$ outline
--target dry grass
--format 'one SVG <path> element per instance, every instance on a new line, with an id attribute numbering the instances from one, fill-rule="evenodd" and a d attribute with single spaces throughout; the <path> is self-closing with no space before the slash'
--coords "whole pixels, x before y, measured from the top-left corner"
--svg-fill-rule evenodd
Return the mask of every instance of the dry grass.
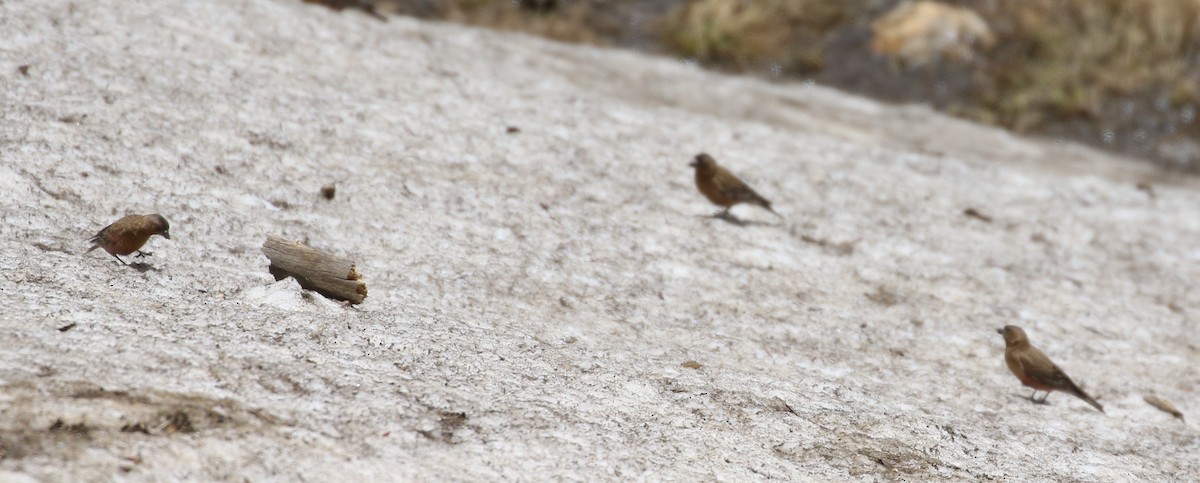
<path id="1" fill-rule="evenodd" d="M 443 0 L 435 2 L 427 2 L 396 0 L 385 0 L 381 2 L 390 11 L 430 18 L 436 18 L 450 21 L 502 30 L 523 32 L 567 42 L 593 44 L 602 44 L 607 35 L 590 14 L 592 6 L 587 2 L 573 2 L 561 7 L 542 10 L 522 7 L 521 3 L 508 0 Z M 528 2 L 532 5 L 538 2 Z"/>
<path id="2" fill-rule="evenodd" d="M 1171 103 L 1196 102 L 1200 72 L 1200 0 L 1002 0 L 986 4 L 981 13 L 993 20 L 1002 40 L 984 82 L 989 86 L 984 101 L 996 114 L 1000 123 L 1021 131 L 1029 130 L 1049 121 L 1066 118 L 1099 116 L 1107 102 L 1120 97 L 1154 92 L 1164 94 Z"/>
<path id="3" fill-rule="evenodd" d="M 665 34 L 678 53 L 704 62 L 729 61 L 741 65 L 784 56 L 791 20 L 799 15 L 799 5 L 783 0 L 765 1 L 743 0 L 701 0 L 686 5 L 669 18 Z"/>
<path id="4" fill-rule="evenodd" d="M 853 2 L 832 2 L 825 0 L 695 0 L 685 3 L 667 16 L 663 24 L 663 38 L 669 49 L 676 53 L 702 62 L 742 68 L 756 67 L 763 64 L 776 64 L 789 71 L 807 71 L 819 69 L 822 61 L 820 54 L 821 39 L 825 33 L 841 23 L 847 18 L 846 9 L 853 8 Z"/>
<path id="5" fill-rule="evenodd" d="M 931 103 L 951 113 L 1024 132 L 1064 135 L 1133 153 L 1156 156 L 1156 140 L 1185 132 L 1200 133 L 1200 126 L 1179 123 L 1179 112 L 1200 105 L 1200 0 L 942 0 L 977 12 L 989 23 L 998 41 L 993 49 L 975 57 L 969 65 L 931 65 L 920 69 L 899 68 L 870 52 L 867 26 L 899 4 L 898 0 L 504 0 L 376 0 L 389 11 L 529 33 L 571 42 L 600 43 L 645 36 L 652 42 L 635 44 L 643 49 L 663 51 L 719 68 L 764 72 L 812 80 L 889 100 Z M 549 9 L 529 8 L 540 1 L 555 5 Z M 1116 142 L 1101 138 L 1100 132 L 1115 133 Z M 940 91 L 929 86 L 951 86 Z"/>

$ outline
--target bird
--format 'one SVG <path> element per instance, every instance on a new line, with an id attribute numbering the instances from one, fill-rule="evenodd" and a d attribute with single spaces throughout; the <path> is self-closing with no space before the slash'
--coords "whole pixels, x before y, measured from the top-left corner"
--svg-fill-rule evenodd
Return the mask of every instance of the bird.
<path id="1" fill-rule="evenodd" d="M 100 230 L 90 241 L 94 245 L 86 251 L 90 252 L 98 248 L 102 248 L 123 264 L 128 265 L 120 256 L 137 252 L 139 257 L 149 256 L 152 254 L 139 250 L 148 240 L 152 235 L 159 235 L 170 240 L 169 223 L 164 217 L 158 214 L 150 214 L 144 215 L 132 214 L 124 217 Z"/>
<path id="2" fill-rule="evenodd" d="M 1077 386 L 1065 373 L 1040 350 L 1032 346 L 1024 330 L 1014 325 L 1008 325 L 996 331 L 1005 339 L 1005 361 L 1009 369 L 1024 385 L 1035 390 L 1029 399 L 1036 403 L 1044 403 L 1051 391 L 1061 391 L 1075 396 L 1086 402 L 1101 412 L 1104 412 L 1103 406 Z M 1039 390 L 1047 394 L 1039 400 L 1033 398 Z"/>
<path id="3" fill-rule="evenodd" d="M 725 208 L 713 216 L 727 217 L 732 206 L 741 203 L 749 203 L 762 207 L 778 217 L 783 218 L 771 206 L 771 202 L 760 195 L 725 168 L 717 164 L 713 157 L 705 153 L 696 154 L 694 160 L 688 165 L 695 168 L 695 182 L 698 189 L 709 201 Z"/>

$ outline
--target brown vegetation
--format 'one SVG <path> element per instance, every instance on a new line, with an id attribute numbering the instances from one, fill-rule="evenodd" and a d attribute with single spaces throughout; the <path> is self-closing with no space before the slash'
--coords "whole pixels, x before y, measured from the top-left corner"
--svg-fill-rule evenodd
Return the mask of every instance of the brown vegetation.
<path id="1" fill-rule="evenodd" d="M 995 45 L 964 64 L 950 61 L 919 66 L 902 65 L 870 51 L 870 24 L 901 3 L 897 0 L 607 0 L 548 1 L 451 0 L 432 2 L 413 0 L 386 0 L 379 3 L 389 11 L 525 32 L 573 42 L 629 44 L 630 30 L 652 30 L 650 45 L 633 45 L 647 50 L 663 51 L 718 68 L 808 79 L 887 100 L 927 103 L 950 113 L 1028 133 L 1074 138 L 1132 154 L 1161 158 L 1162 141 L 1200 138 L 1195 113 L 1200 96 L 1200 0 L 1005 0 L 945 2 L 976 11 L 995 33 Z M 1200 173 L 1200 156 L 1171 162 L 1175 167 Z"/>
<path id="2" fill-rule="evenodd" d="M 668 15 L 664 23 L 663 39 L 673 52 L 707 63 L 745 68 L 768 64 L 776 68 L 792 72 L 809 72 L 820 68 L 822 39 L 831 29 L 840 25 L 848 19 L 847 6 L 821 0 L 698 0 L 685 4 Z"/>
<path id="3" fill-rule="evenodd" d="M 999 117 L 999 123 L 1021 130 L 1027 130 L 1057 118 L 1083 116 L 1098 117 L 1104 113 L 1103 104 L 1120 97 L 1144 94 L 1159 96 L 1170 104 L 1196 103 L 1197 99 L 1196 83 L 1200 78 L 1200 0 L 1005 0 L 986 4 L 983 10 L 1002 30 L 1005 41 L 985 76 L 991 89 L 983 100 Z"/>
<path id="4" fill-rule="evenodd" d="M 573 2 L 568 6 L 560 6 L 559 2 L 546 0 L 524 0 L 517 2 L 505 0 L 447 0 L 434 2 L 394 0 L 386 0 L 378 2 L 388 11 L 428 18 L 433 18 L 509 31 L 520 31 L 562 41 L 593 44 L 600 43 L 604 36 L 592 18 L 590 4 L 586 2 Z"/>

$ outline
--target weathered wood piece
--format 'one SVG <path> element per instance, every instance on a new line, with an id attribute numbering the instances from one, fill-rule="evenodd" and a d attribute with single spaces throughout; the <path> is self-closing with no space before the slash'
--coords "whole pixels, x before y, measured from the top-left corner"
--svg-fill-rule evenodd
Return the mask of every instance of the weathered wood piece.
<path id="1" fill-rule="evenodd" d="M 353 261 L 335 256 L 298 243 L 292 242 L 276 236 L 269 236 L 262 246 L 263 252 L 271 262 L 269 271 L 278 281 L 290 276 L 296 279 L 303 288 L 315 291 L 331 299 L 344 300 L 354 304 L 362 303 L 367 294 L 367 286 L 356 269 Z"/>

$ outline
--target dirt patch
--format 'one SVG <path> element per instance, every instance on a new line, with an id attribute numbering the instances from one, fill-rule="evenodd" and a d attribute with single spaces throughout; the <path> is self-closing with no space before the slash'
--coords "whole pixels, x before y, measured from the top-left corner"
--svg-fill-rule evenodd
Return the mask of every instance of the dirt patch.
<path id="1" fill-rule="evenodd" d="M 146 437 L 170 437 L 176 435 L 220 431 L 229 438 L 240 432 L 267 432 L 279 422 L 263 411 L 248 409 L 229 399 L 219 400 L 198 396 L 151 390 L 147 391 L 110 390 L 85 382 L 58 381 L 53 383 L 31 382 L 9 384 L 0 389 L 6 403 L 4 412 L 0 412 L 0 459 L 19 459 L 34 456 L 66 456 L 92 446 L 105 447 L 123 439 Z"/>

